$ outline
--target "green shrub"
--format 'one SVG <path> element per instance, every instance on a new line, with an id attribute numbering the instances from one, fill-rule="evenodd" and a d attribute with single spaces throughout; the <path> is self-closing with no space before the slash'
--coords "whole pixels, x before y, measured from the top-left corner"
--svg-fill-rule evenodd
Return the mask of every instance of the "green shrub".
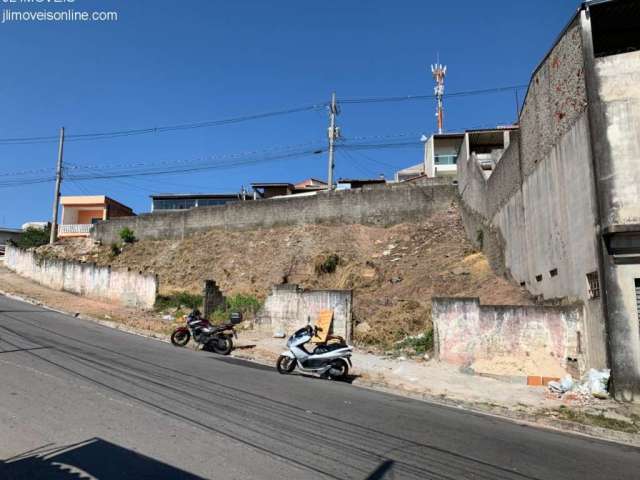
<path id="1" fill-rule="evenodd" d="M 410 350 L 418 354 L 423 354 L 432 350 L 434 342 L 433 334 L 433 330 L 429 330 L 419 335 L 407 337 L 395 345 L 398 350 Z"/>
<path id="2" fill-rule="evenodd" d="M 330 274 L 335 272 L 340 262 L 339 256 L 335 254 L 331 254 L 323 258 L 320 258 L 316 263 L 315 268 L 317 275 L 324 274 Z"/>
<path id="3" fill-rule="evenodd" d="M 43 229 L 32 227 L 28 227 L 22 234 L 19 239 L 15 242 L 17 246 L 23 249 L 38 247 L 49 243 L 51 231 L 50 227 Z"/>
<path id="4" fill-rule="evenodd" d="M 121 248 L 119 244 L 117 243 L 112 243 L 110 247 L 111 254 L 112 256 L 116 256 L 120 254 L 121 252 Z"/>
<path id="5" fill-rule="evenodd" d="M 225 306 L 217 308 L 212 314 L 212 319 L 213 323 L 227 323 L 229 316 L 232 312 L 238 312 L 242 313 L 244 318 L 256 316 L 255 315 L 262 306 L 262 302 L 256 297 L 252 295 L 242 294 L 237 294 L 226 298 Z"/>
<path id="6" fill-rule="evenodd" d="M 136 238 L 134 232 L 130 228 L 126 227 L 124 227 L 119 231 L 119 235 L 121 239 L 124 243 L 130 244 L 135 242 Z"/>
<path id="7" fill-rule="evenodd" d="M 180 309 L 184 307 L 191 309 L 202 309 L 203 298 L 202 295 L 194 294 L 187 292 L 175 292 L 168 295 L 160 295 L 156 298 L 155 309 L 159 311 L 163 311 L 172 308 Z"/>

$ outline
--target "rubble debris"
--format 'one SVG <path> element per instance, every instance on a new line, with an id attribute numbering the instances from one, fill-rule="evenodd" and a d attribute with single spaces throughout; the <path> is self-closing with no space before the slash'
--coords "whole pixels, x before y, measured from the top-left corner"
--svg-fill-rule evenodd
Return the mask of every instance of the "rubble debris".
<path id="1" fill-rule="evenodd" d="M 600 370 L 590 369 L 583 377 L 580 383 L 575 382 L 570 375 L 565 376 L 560 382 L 549 382 L 548 388 L 550 394 L 568 403 L 588 404 L 592 398 L 603 399 L 607 399 L 609 395 L 608 390 L 608 384 L 610 376 L 610 370 L 606 369 Z"/>

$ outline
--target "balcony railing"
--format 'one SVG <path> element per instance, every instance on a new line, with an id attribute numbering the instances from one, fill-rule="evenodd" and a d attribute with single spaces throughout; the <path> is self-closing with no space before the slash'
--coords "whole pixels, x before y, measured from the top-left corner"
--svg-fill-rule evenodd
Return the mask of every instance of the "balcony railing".
<path id="1" fill-rule="evenodd" d="M 58 226 L 58 235 L 73 235 L 84 234 L 88 235 L 93 225 L 91 224 L 62 224 Z"/>
<path id="2" fill-rule="evenodd" d="M 456 165 L 457 163 L 457 155 L 448 155 L 442 154 L 440 155 L 435 155 L 434 157 L 434 161 L 435 165 Z"/>

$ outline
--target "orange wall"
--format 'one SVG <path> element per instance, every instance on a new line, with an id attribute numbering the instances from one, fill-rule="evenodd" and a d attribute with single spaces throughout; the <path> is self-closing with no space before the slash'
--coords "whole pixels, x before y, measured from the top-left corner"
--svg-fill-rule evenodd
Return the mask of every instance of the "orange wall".
<path id="1" fill-rule="evenodd" d="M 103 219 L 103 210 L 80 210 L 78 213 L 78 219 L 77 224 L 90 224 L 93 218 L 97 218 L 101 220 Z"/>

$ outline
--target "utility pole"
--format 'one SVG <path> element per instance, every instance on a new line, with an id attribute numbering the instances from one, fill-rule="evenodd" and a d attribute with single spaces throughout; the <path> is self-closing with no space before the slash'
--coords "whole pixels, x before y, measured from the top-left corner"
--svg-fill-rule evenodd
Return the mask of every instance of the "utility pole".
<path id="1" fill-rule="evenodd" d="M 431 65 L 431 69 L 433 77 L 436 81 L 436 85 L 434 89 L 435 95 L 437 99 L 437 113 L 436 113 L 438 124 L 438 133 L 442 134 L 444 130 L 443 121 L 443 107 L 444 85 L 444 81 L 448 67 L 442 65 L 438 61 L 435 65 Z"/>
<path id="2" fill-rule="evenodd" d="M 56 177 L 53 207 L 52 222 L 50 236 L 50 244 L 54 244 L 57 238 L 58 220 L 58 216 L 60 193 L 62 178 L 62 169 L 63 155 L 65 132 L 64 126 L 60 131 L 60 135 L 56 173 Z"/>
<path id="3" fill-rule="evenodd" d="M 333 182 L 334 166 L 335 168 L 334 157 L 335 142 L 340 136 L 340 129 L 336 125 L 336 117 L 339 113 L 339 109 L 337 104 L 335 91 L 333 92 L 330 107 L 330 125 L 328 131 L 329 144 L 328 157 L 328 182 L 327 180 L 328 189 L 331 190 L 334 188 Z"/>

